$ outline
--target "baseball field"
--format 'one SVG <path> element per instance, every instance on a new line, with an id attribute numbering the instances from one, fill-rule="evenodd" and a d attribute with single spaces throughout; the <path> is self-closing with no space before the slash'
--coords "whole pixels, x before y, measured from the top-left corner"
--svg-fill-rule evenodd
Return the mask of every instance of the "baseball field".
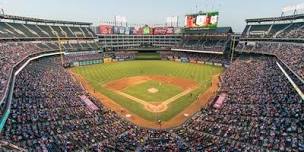
<path id="1" fill-rule="evenodd" d="M 216 88 L 216 84 L 211 83 L 218 83 L 218 75 L 223 71 L 223 67 L 208 65 L 184 63 L 165 61 L 138 61 L 129 61 L 105 64 L 101 64 L 78 67 L 73 68 L 70 70 L 73 74 L 91 94 L 98 98 L 108 107 L 135 123 L 149 123 L 143 126 L 157 122 L 183 121 L 187 118 L 177 120 L 178 117 L 185 117 L 189 114 L 192 114 L 200 108 L 194 103 L 199 102 L 201 107 L 202 105 L 200 100 L 203 100 L 203 104 L 206 104 L 206 102 Z M 213 86 L 213 91 L 208 90 Z M 193 110 L 191 112 L 191 105 Z"/>

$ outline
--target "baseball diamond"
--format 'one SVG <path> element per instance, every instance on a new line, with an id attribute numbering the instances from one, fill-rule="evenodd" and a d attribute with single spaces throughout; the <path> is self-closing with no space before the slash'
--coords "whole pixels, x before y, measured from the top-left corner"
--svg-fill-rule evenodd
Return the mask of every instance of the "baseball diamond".
<path id="1" fill-rule="evenodd" d="M 147 121 L 154 122 L 161 120 L 164 124 L 172 119 L 177 115 L 180 114 L 192 104 L 196 101 L 199 100 L 198 97 L 211 87 L 212 77 L 220 74 L 223 70 L 223 68 L 218 66 L 208 65 L 179 63 L 167 61 L 147 61 L 137 60 L 135 61 L 128 61 L 116 63 L 94 65 L 83 67 L 74 67 L 71 71 L 76 78 L 82 78 L 83 82 L 94 89 L 98 93 L 108 98 L 110 100 L 104 99 L 99 101 L 104 102 L 113 102 L 117 104 L 121 107 L 118 112 L 123 108 L 126 112 L 122 115 L 131 114 L 133 118 L 138 117 Z M 178 124 L 186 120 L 185 118 L 180 120 L 173 120 Z M 152 89 L 158 91 L 150 94 L 147 90 Z M 204 101 L 205 105 L 209 98 L 199 99 Z M 139 124 L 137 125 L 148 126 L 144 124 Z M 137 122 L 130 118 L 130 121 Z M 173 127 L 169 125 L 166 127 Z M 203 103 L 200 107 L 204 106 Z"/>

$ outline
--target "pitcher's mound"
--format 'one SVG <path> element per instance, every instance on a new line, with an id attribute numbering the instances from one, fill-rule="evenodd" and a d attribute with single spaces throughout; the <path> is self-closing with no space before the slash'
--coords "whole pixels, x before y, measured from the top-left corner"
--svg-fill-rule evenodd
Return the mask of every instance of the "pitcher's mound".
<path id="1" fill-rule="evenodd" d="M 159 90 L 155 88 L 149 88 L 148 91 L 150 93 L 157 93 Z"/>

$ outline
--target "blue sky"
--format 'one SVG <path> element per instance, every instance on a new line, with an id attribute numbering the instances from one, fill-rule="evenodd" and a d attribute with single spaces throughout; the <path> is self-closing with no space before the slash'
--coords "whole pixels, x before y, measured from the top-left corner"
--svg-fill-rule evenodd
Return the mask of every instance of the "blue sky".
<path id="1" fill-rule="evenodd" d="M 282 7 L 288 5 L 302 3 L 304 2 L 304 0 L 0 0 L 0 6 L 4 9 L 6 13 L 15 15 L 53 19 L 62 20 L 82 21 L 91 22 L 96 25 L 100 23 L 101 21 L 110 20 L 116 15 L 126 16 L 129 23 L 146 24 L 164 24 L 167 16 L 180 16 L 180 22 L 183 24 L 184 15 L 188 13 L 192 13 L 196 11 L 196 3 L 198 10 L 206 11 L 217 10 L 220 12 L 219 26 L 232 26 L 234 30 L 238 32 L 243 30 L 246 18 L 266 17 L 273 16 L 280 16 Z"/>

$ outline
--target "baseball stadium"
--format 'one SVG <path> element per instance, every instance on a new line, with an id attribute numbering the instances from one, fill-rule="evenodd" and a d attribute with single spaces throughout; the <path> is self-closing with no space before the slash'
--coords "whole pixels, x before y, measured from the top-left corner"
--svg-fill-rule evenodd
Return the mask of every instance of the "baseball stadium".
<path id="1" fill-rule="evenodd" d="M 229 151 L 304 151 L 304 3 L 295 0 L 281 1 L 253 1 L 237 9 L 244 1 L 235 0 L 228 3 L 220 0 L 194 0 L 177 2 L 149 1 L 143 0 L 147 5 L 138 0 L 123 2 L 116 0 L 107 2 L 71 1 L 63 2 L 47 1 L 43 4 L 35 0 L 24 1 L 1 1 L 0 25 L 0 151 L 34 151 L 67 152 L 71 151 L 122 152 L 189 152 L 204 151 L 208 152 Z M 165 23 L 159 24 L 159 18 L 165 17 Z M 120 7 L 117 3 L 124 4 L 129 7 Z M 261 12 L 252 11 L 259 7 Z M 50 9 L 57 6 L 58 10 Z"/>

